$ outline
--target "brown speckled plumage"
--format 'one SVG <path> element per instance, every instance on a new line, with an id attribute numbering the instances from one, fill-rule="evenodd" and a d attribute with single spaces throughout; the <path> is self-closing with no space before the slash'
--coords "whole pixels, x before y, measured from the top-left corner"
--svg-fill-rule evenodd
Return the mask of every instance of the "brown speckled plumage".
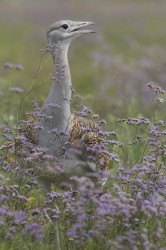
<path id="1" fill-rule="evenodd" d="M 93 122 L 92 121 L 82 117 L 75 115 L 72 118 L 72 129 L 70 135 L 69 141 L 72 143 L 77 140 L 81 140 L 84 144 L 85 148 L 95 157 L 97 163 L 102 170 L 107 170 L 109 167 L 110 162 L 109 158 L 109 153 L 107 147 L 106 137 L 98 134 L 99 130 L 98 126 Z"/>
<path id="2" fill-rule="evenodd" d="M 32 118 L 27 121 L 22 122 L 21 126 L 22 125 L 20 132 L 24 134 L 30 143 L 34 144 L 38 144 L 38 142 L 34 135 L 36 131 L 36 126 L 38 123 L 38 118 Z"/>

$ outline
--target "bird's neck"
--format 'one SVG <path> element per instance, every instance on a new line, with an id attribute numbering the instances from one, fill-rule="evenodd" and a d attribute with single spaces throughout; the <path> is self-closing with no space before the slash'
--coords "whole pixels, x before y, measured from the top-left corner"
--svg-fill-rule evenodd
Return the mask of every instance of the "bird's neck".
<path id="1" fill-rule="evenodd" d="M 52 55 L 55 68 L 55 74 L 53 78 L 53 84 L 45 104 L 45 110 L 50 113 L 50 108 L 47 107 L 51 104 L 57 104 L 59 107 L 52 109 L 53 119 L 54 128 L 57 128 L 64 131 L 68 130 L 69 123 L 71 115 L 70 107 L 71 95 L 71 89 L 72 85 L 69 66 L 68 61 L 68 45 L 57 45 L 55 46 L 54 46 L 51 53 Z"/>
<path id="2" fill-rule="evenodd" d="M 71 112 L 70 108 L 71 96 L 72 91 L 71 90 L 71 86 L 72 86 L 69 66 L 68 63 L 68 45 L 60 46 L 59 45 L 51 47 L 51 53 L 53 58 L 55 69 L 55 74 L 53 78 L 53 84 L 50 91 L 45 103 L 43 107 L 43 112 L 44 116 L 41 120 L 40 125 L 44 128 L 39 134 L 39 145 L 43 147 L 47 147 L 49 149 L 49 153 L 56 155 L 58 154 L 57 151 L 59 147 L 63 146 L 68 139 L 68 135 L 61 136 L 53 134 L 53 133 L 49 131 L 56 130 L 68 133 L 71 128 Z"/>

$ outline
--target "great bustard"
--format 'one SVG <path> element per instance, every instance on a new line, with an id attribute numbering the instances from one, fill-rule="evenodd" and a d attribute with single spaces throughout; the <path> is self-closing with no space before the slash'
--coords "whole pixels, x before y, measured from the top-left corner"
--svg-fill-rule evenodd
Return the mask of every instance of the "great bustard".
<path id="1" fill-rule="evenodd" d="M 68 61 L 68 49 L 71 42 L 76 38 L 83 34 L 95 33 L 93 30 L 81 29 L 95 23 L 91 22 L 83 22 L 77 21 L 63 20 L 55 23 L 50 26 L 47 32 L 47 47 L 52 56 L 55 69 L 54 82 L 47 98 L 43 106 L 43 112 L 44 116 L 36 123 L 43 128 L 33 134 L 36 140 L 36 144 L 40 147 L 47 148 L 49 154 L 55 156 L 62 164 L 66 173 L 70 175 L 84 175 L 85 172 L 97 172 L 99 168 L 103 169 L 107 169 L 109 165 L 109 152 L 108 154 L 106 143 L 103 136 L 97 133 L 99 130 L 96 124 L 84 118 L 71 114 L 72 83 Z M 68 141 L 72 146 L 76 143 L 81 143 L 81 149 L 83 152 L 81 158 L 87 163 L 83 166 L 79 166 L 74 162 L 79 158 L 74 156 L 74 160 L 64 158 L 60 149 L 65 148 L 70 155 L 74 153 L 65 147 Z M 93 149 L 92 155 L 96 157 L 96 161 L 91 161 L 85 156 L 86 146 L 91 147 L 94 145 L 98 145 L 102 148 L 101 153 L 95 153 Z M 50 190 L 51 179 L 41 176 L 40 180 L 47 188 L 47 190 Z M 55 129 L 65 132 L 60 136 L 55 133 L 49 133 Z M 51 121 L 48 117 L 52 117 Z M 59 108 L 52 108 L 57 107 Z"/>

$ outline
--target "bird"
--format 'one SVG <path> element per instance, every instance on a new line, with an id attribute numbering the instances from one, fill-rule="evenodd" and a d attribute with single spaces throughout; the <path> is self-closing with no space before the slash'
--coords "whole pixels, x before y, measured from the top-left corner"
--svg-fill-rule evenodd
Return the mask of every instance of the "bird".
<path id="1" fill-rule="evenodd" d="M 56 22 L 49 27 L 47 33 L 47 51 L 49 51 L 52 57 L 55 71 L 53 79 L 53 83 L 47 98 L 42 108 L 42 115 L 40 115 L 40 119 L 34 119 L 24 130 L 25 134 L 32 144 L 42 148 L 46 148 L 48 154 L 53 156 L 63 165 L 65 173 L 68 175 L 83 175 L 87 172 L 97 172 L 101 169 L 108 169 L 110 161 L 109 160 L 109 154 L 105 137 L 99 134 L 100 128 L 92 121 L 71 113 L 72 84 L 70 70 L 68 60 L 68 50 L 70 45 L 73 40 L 85 34 L 96 33 L 92 30 L 86 29 L 87 26 L 95 24 L 89 21 L 80 21 L 62 20 L 57 22 Z M 50 189 L 51 182 L 57 182 L 57 178 L 48 178 L 41 172 L 39 180 L 45 188 L 47 193 Z M 80 159 L 84 164 L 79 165 Z M 43 129 L 34 129 L 34 127 L 39 127 Z M 71 157 L 66 157 L 67 154 Z"/>
<path id="2" fill-rule="evenodd" d="M 71 100 L 72 92 L 72 84 L 70 70 L 68 60 L 68 52 L 69 46 L 73 40 L 81 35 L 95 32 L 92 30 L 82 29 L 87 26 L 95 23 L 91 22 L 85 22 L 65 20 L 62 20 L 55 23 L 50 26 L 47 32 L 47 47 L 52 56 L 55 69 L 54 81 L 52 87 L 46 100 L 43 107 L 43 113 L 47 115 L 41 119 L 40 124 L 44 129 L 40 130 L 38 135 L 39 145 L 44 147 L 48 147 L 49 153 L 59 157 L 59 148 L 61 148 L 67 140 L 68 135 L 64 134 L 64 135 L 60 137 L 56 135 L 52 137 L 52 133 L 48 137 L 48 132 L 55 128 L 65 132 L 71 132 L 71 117 L 72 117 L 70 104 Z M 50 104 L 56 105 L 60 108 L 52 108 Z M 50 121 L 47 117 L 51 116 L 54 118 Z"/>
<path id="3" fill-rule="evenodd" d="M 62 182 L 73 183 L 73 179 L 69 178 L 73 176 L 79 176 L 84 177 L 88 173 L 97 173 L 101 169 L 107 169 L 109 165 L 109 154 L 105 137 L 101 132 L 101 128 L 92 121 L 80 116 L 71 113 L 72 84 L 68 60 L 68 52 L 69 46 L 73 40 L 82 35 L 87 34 L 94 33 L 93 30 L 84 29 L 89 25 L 93 25 L 93 22 L 85 21 L 81 21 L 61 20 L 51 25 L 47 32 L 47 50 L 51 53 L 53 61 L 55 74 L 54 74 L 52 87 L 39 115 L 39 119 L 35 118 L 25 123 L 24 133 L 31 145 L 32 155 L 42 159 L 38 161 L 39 171 L 37 170 L 39 185 L 40 183 L 45 194 L 49 193 L 51 190 L 51 184 L 60 185 Z M 60 243 L 59 228 L 58 220 L 53 223 L 55 229 L 56 247 L 59 250 L 61 249 Z M 45 170 L 44 159 L 49 160 L 49 165 L 53 165 L 53 172 Z M 59 167 L 59 165 L 63 166 L 63 172 L 58 173 L 54 171 L 54 166 Z"/>

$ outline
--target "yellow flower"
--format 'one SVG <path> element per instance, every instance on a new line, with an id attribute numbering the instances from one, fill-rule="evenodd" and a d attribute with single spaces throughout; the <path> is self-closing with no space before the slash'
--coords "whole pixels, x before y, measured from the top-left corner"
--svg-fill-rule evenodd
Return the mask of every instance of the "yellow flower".
<path id="1" fill-rule="evenodd" d="M 35 200 L 35 197 L 30 197 L 28 198 L 30 201 Z"/>
<path id="2" fill-rule="evenodd" d="M 23 203 L 24 207 L 25 206 L 29 205 L 32 201 L 36 199 L 35 197 L 29 197 L 27 202 Z"/>
<path id="3" fill-rule="evenodd" d="M 12 157 L 8 157 L 7 160 L 9 161 L 13 161 L 15 159 Z"/>

